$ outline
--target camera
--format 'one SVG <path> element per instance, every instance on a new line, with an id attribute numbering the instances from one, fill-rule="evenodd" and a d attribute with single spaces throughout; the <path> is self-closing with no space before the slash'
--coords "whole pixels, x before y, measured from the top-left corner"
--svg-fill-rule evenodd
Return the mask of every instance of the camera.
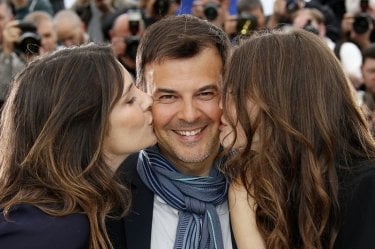
<path id="1" fill-rule="evenodd" d="M 212 21 L 216 19 L 218 15 L 219 4 L 213 2 L 209 2 L 204 5 L 204 9 L 203 12 L 207 20 Z"/>
<path id="2" fill-rule="evenodd" d="M 15 47 L 16 51 L 22 54 L 29 55 L 39 54 L 39 49 L 41 45 L 41 39 L 37 32 L 37 29 L 35 25 L 29 22 L 22 21 L 16 26 L 21 29 L 21 34 L 18 40 L 15 45 Z"/>
<path id="3" fill-rule="evenodd" d="M 125 49 L 124 54 L 133 60 L 137 59 L 136 58 L 137 50 L 139 45 L 140 39 L 140 37 L 136 35 L 139 31 L 139 29 L 141 18 L 141 14 L 139 10 L 129 10 L 128 14 L 129 18 L 129 29 L 132 35 L 129 37 L 125 39 L 126 48 Z"/>
<path id="4" fill-rule="evenodd" d="M 162 17 L 166 16 L 169 10 L 171 4 L 171 0 L 155 0 L 155 1 L 152 7 L 153 9 L 153 13 L 158 16 Z"/>
<path id="5" fill-rule="evenodd" d="M 126 48 L 125 49 L 125 55 L 134 60 L 136 59 L 137 51 L 139 44 L 140 40 L 139 37 L 135 36 L 128 37 L 130 38 L 125 39 Z"/>
<path id="6" fill-rule="evenodd" d="M 287 0 L 286 4 L 286 8 L 287 12 L 291 13 L 297 11 L 299 8 L 298 4 L 298 0 Z"/>
<path id="7" fill-rule="evenodd" d="M 354 17 L 353 28 L 354 31 L 358 34 L 363 34 L 367 32 L 370 28 L 371 21 L 372 23 L 371 17 L 364 13 L 360 13 Z"/>
<path id="8" fill-rule="evenodd" d="M 319 30 L 312 25 L 312 21 L 310 20 L 308 20 L 304 26 L 303 29 L 310 32 L 315 34 L 318 35 L 319 35 Z"/>
<path id="9" fill-rule="evenodd" d="M 240 15 L 237 20 L 236 30 L 237 34 L 242 35 L 250 35 L 252 31 L 253 31 L 257 29 L 257 17 L 254 16 L 247 13 L 244 13 Z"/>

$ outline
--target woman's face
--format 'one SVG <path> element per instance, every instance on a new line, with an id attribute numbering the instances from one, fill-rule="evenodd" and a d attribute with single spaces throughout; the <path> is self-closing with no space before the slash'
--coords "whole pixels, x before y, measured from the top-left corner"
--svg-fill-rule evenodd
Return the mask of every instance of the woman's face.
<path id="1" fill-rule="evenodd" d="M 121 64 L 124 76 L 124 91 L 122 96 L 111 111 L 109 118 L 109 131 L 104 140 L 104 151 L 109 164 L 114 171 L 128 155 L 155 144 L 156 142 L 156 137 L 153 131 L 151 110 L 152 98 L 137 88 L 136 88 L 130 75 Z"/>
<path id="2" fill-rule="evenodd" d="M 221 122 L 220 131 L 220 140 L 222 145 L 226 148 L 230 147 L 233 143 L 232 149 L 240 150 L 246 147 L 247 143 L 247 139 L 243 128 L 240 123 L 237 123 L 235 128 L 231 126 L 228 120 L 232 120 L 237 121 L 237 111 L 232 97 L 231 96 L 226 106 L 224 112 L 228 115 L 222 115 Z M 257 112 L 254 104 L 250 101 L 248 101 L 247 108 L 251 121 L 253 121 Z M 254 143 L 257 139 L 255 134 L 253 138 L 253 143 L 252 148 Z M 235 138 L 234 129 L 237 133 L 237 136 Z"/>

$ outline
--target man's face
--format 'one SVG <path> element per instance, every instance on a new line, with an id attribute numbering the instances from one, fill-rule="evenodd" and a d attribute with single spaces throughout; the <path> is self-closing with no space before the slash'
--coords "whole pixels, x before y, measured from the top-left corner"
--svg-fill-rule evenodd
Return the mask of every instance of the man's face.
<path id="1" fill-rule="evenodd" d="M 61 42 L 64 46 L 68 47 L 82 45 L 84 42 L 83 34 L 84 30 L 81 26 L 72 26 L 72 24 L 68 23 L 64 24 L 62 24 L 57 27 L 56 30 L 58 37 L 59 42 Z"/>
<path id="2" fill-rule="evenodd" d="M 53 28 L 53 24 L 51 21 L 45 20 L 38 25 L 37 31 L 41 38 L 41 46 L 44 53 L 49 53 L 55 50 L 57 46 L 57 35 Z"/>
<path id="3" fill-rule="evenodd" d="M 361 68 L 362 70 L 362 74 L 364 82 L 368 91 L 374 94 L 375 94 L 375 59 L 371 58 L 367 58 L 364 62 Z"/>
<path id="4" fill-rule="evenodd" d="M 176 167 L 180 172 L 189 175 L 208 175 L 219 149 L 219 130 L 221 111 L 219 107 L 219 85 L 222 79 L 221 75 L 223 67 L 221 58 L 214 48 L 207 48 L 193 58 L 164 60 L 160 63 L 148 64 L 145 71 L 145 76 L 149 93 L 153 96 L 154 102 L 152 109 L 154 129 L 158 139 L 158 144 L 161 151 Z"/>

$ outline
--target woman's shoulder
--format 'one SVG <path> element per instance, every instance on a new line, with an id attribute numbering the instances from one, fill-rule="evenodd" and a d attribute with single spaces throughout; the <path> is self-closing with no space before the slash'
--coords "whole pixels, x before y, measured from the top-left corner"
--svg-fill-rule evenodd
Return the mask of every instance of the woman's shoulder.
<path id="1" fill-rule="evenodd" d="M 375 161 L 371 160 L 356 164 L 352 171 L 346 175 L 346 184 L 341 184 L 340 191 L 341 195 L 340 204 L 342 211 L 342 224 L 335 244 L 335 248 L 346 249 L 356 248 L 367 249 L 375 248 L 375 238 L 374 234 L 375 228 L 375 211 Z"/>
<path id="2" fill-rule="evenodd" d="M 354 186 L 359 184 L 361 181 L 366 180 L 366 181 L 375 179 L 375 159 L 370 159 L 368 160 L 363 160 L 353 161 L 351 165 L 349 167 L 341 168 L 339 170 L 339 175 L 341 179 L 342 185 L 351 188 L 352 190 Z"/>
<path id="3" fill-rule="evenodd" d="M 89 232 L 90 231 L 88 219 L 85 214 L 73 214 L 65 216 L 50 216 L 34 206 L 28 205 L 17 205 L 11 209 L 6 219 L 2 213 L 0 216 L 0 248 L 51 248 L 51 244 L 55 248 L 88 248 Z"/>

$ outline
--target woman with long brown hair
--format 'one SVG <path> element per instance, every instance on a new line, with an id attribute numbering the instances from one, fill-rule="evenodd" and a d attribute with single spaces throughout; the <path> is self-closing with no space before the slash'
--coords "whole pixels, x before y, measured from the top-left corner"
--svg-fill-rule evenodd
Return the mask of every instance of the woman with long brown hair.
<path id="1" fill-rule="evenodd" d="M 271 31 L 255 34 L 236 48 L 232 56 L 223 85 L 223 116 L 220 136 L 222 143 L 228 150 L 235 151 L 224 170 L 233 180 L 229 196 L 231 218 L 238 249 L 249 248 L 288 249 L 375 248 L 375 145 L 362 114 L 353 97 L 353 90 L 337 59 L 331 51 L 318 36 L 303 30 L 286 31 Z"/>
<path id="2" fill-rule="evenodd" d="M 96 249 L 111 248 L 105 225 L 105 218 L 112 211 L 126 213 L 130 204 L 130 192 L 114 178 L 114 172 L 129 154 L 152 145 L 157 141 L 153 132 L 151 111 L 152 98 L 136 88 L 130 75 L 114 56 L 109 46 L 91 44 L 80 47 L 66 48 L 31 62 L 18 76 L 7 100 L 1 117 L 0 158 L 0 206 L 2 213 L 0 217 L 0 248 L 70 248 L 87 248 Z"/>

